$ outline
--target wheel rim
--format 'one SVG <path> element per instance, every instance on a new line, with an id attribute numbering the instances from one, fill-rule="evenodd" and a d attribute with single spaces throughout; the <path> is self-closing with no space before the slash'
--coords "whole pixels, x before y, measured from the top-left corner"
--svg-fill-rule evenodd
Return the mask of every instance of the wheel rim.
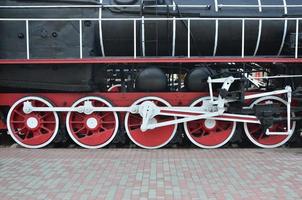
<path id="1" fill-rule="evenodd" d="M 118 117 L 116 112 L 94 112 L 88 115 L 83 113 L 73 112 L 68 112 L 66 119 L 66 126 L 68 133 L 74 142 L 82 147 L 92 149 L 97 148 L 101 148 L 109 144 L 114 138 L 117 132 L 118 128 Z M 112 107 L 112 105 L 107 101 L 101 98 L 97 97 L 86 97 L 81 99 L 80 99 L 73 104 L 72 107 L 82 106 L 85 101 L 91 101 L 94 107 Z"/>
<path id="2" fill-rule="evenodd" d="M 262 126 L 258 124 L 244 123 L 244 129 L 247 136 L 251 142 L 259 147 L 266 148 L 275 148 L 281 146 L 287 142 L 290 138 L 295 129 L 296 123 L 297 122 L 292 122 L 291 125 L 291 134 L 287 135 L 267 135 L 265 134 L 266 130 L 262 130 Z M 264 97 L 257 100 L 251 104 L 250 108 L 252 108 L 257 104 L 261 104 L 265 103 L 269 101 L 276 103 L 280 103 L 285 107 L 287 102 L 282 99 L 278 97 L 272 96 L 268 97 Z M 286 120 L 281 122 L 275 123 L 269 129 L 270 131 L 274 131 L 285 132 L 286 129 L 287 131 L 287 124 Z M 292 116 L 294 117 L 294 115 L 292 112 Z M 286 112 L 285 115 L 286 117 Z"/>
<path id="3" fill-rule="evenodd" d="M 21 99 L 14 104 L 9 111 L 7 119 L 7 125 L 8 131 L 11 136 L 15 142 L 24 147 L 29 148 L 41 148 L 46 146 L 53 141 L 58 132 L 59 123 L 58 116 L 56 112 L 33 112 L 29 114 L 25 114 L 23 111 L 23 103 L 26 101 L 30 101 L 34 107 L 53 107 L 49 102 L 42 98 L 38 97 L 26 97 Z"/>
<path id="4" fill-rule="evenodd" d="M 209 119 L 204 119 L 200 120 L 197 120 L 184 123 L 184 129 L 187 136 L 192 143 L 199 147 L 204 148 L 218 148 L 224 145 L 228 142 L 229 142 L 233 135 L 234 135 L 236 128 L 236 122 L 221 121 Z M 191 107 L 198 106 L 202 106 L 202 102 L 211 98 L 209 97 L 203 97 L 191 103 Z"/>
<path id="5" fill-rule="evenodd" d="M 173 125 L 161 127 L 150 130 L 144 131 L 146 132 L 141 131 L 140 127 L 142 123 L 142 118 L 139 114 L 135 114 L 127 113 L 125 117 L 125 127 L 128 137 L 138 146 L 147 149 L 155 149 L 160 148 L 168 144 L 172 140 L 175 135 L 177 129 L 177 125 Z M 153 101 L 156 105 L 161 106 L 166 106 L 171 107 L 171 105 L 166 101 L 160 98 L 156 97 L 146 97 L 136 101 L 133 105 L 138 105 L 146 101 Z M 156 122 L 162 122 L 171 120 L 176 119 L 175 117 L 165 116 L 157 116 L 151 121 Z"/>

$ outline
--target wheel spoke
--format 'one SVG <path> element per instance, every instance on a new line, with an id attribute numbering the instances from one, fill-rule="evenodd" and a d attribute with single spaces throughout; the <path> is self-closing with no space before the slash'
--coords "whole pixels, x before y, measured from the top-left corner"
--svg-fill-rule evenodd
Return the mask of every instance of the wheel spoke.
<path id="1" fill-rule="evenodd" d="M 84 124 L 84 122 L 82 121 L 70 121 L 71 124 Z"/>
<path id="2" fill-rule="evenodd" d="M 134 127 L 141 126 L 141 123 L 132 123 L 134 124 L 129 124 L 129 127 Z"/>
<path id="3" fill-rule="evenodd" d="M 110 115 L 112 113 L 108 112 L 102 115 L 101 114 L 100 112 L 99 115 L 100 113 L 100 118 L 103 119 Z"/>
<path id="4" fill-rule="evenodd" d="M 11 123 L 13 123 L 20 124 L 25 123 L 24 119 L 23 121 L 11 121 Z"/>
<path id="5" fill-rule="evenodd" d="M 76 134 L 80 132 L 86 128 L 84 126 L 82 127 L 76 131 L 73 132 Z"/>
<path id="6" fill-rule="evenodd" d="M 43 119 L 50 115 L 50 112 L 46 112 L 43 116 L 40 117 L 40 119 Z"/>
<path id="7" fill-rule="evenodd" d="M 207 131 L 202 129 L 202 131 L 201 136 L 205 136 L 211 134 Z"/>
<path id="8" fill-rule="evenodd" d="M 261 126 L 257 125 L 259 126 L 252 126 L 254 127 L 249 129 L 251 134 L 257 133 L 258 132 L 262 130 Z"/>
<path id="9" fill-rule="evenodd" d="M 101 124 L 115 124 L 117 122 L 113 121 L 102 121 Z"/>
<path id="10" fill-rule="evenodd" d="M 16 134 L 20 132 L 26 128 L 24 125 L 23 127 L 18 130 L 13 131 L 13 134 Z"/>
<path id="11" fill-rule="evenodd" d="M 78 113 L 74 112 L 73 114 L 73 118 L 71 119 L 75 119 L 80 118 L 79 120 L 83 120 L 82 121 L 86 118 L 85 117 L 82 113 Z"/>
<path id="12" fill-rule="evenodd" d="M 261 131 L 261 132 L 258 137 L 258 139 L 261 139 L 266 136 L 265 131 Z"/>
<path id="13" fill-rule="evenodd" d="M 14 110 L 15 113 L 24 118 L 25 118 L 25 114 L 23 114 L 17 110 Z"/>
<path id="14" fill-rule="evenodd" d="M 196 132 L 201 130 L 202 128 L 200 125 L 199 127 L 192 130 L 190 130 L 191 135 L 192 134 L 196 133 Z"/>
<path id="15" fill-rule="evenodd" d="M 22 136 L 24 136 L 21 138 L 23 142 L 25 140 L 31 137 L 29 137 L 30 130 L 26 129 L 26 130 Z M 20 138 L 20 137 L 19 136 L 19 138 Z"/>
<path id="16" fill-rule="evenodd" d="M 41 124 L 55 124 L 57 122 L 55 121 L 42 121 Z"/>
<path id="17" fill-rule="evenodd" d="M 44 126 L 40 126 L 42 127 L 40 128 L 47 131 L 47 134 L 51 133 L 52 131 L 48 128 Z"/>

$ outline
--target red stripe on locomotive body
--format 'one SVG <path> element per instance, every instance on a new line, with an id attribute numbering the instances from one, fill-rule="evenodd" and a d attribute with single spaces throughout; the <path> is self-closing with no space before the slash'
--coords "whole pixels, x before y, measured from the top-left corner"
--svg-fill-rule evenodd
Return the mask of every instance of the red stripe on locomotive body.
<path id="1" fill-rule="evenodd" d="M 196 92 L 175 92 L 163 93 L 165 92 L 147 93 L 143 92 L 139 93 L 130 92 L 124 93 L 110 93 L 106 92 L 102 93 L 78 93 L 73 93 L 0 93 L 0 106 L 11 106 L 18 100 L 24 97 L 29 96 L 38 96 L 47 99 L 55 105 L 53 106 L 61 106 L 59 107 L 65 106 L 67 107 L 72 105 L 75 101 L 81 98 L 88 96 L 96 96 L 104 98 L 110 101 L 115 107 L 131 106 L 133 103 L 135 101 L 146 96 L 150 96 L 159 97 L 164 99 L 174 106 L 188 106 L 195 100 L 204 96 L 209 96 L 208 93 Z"/>

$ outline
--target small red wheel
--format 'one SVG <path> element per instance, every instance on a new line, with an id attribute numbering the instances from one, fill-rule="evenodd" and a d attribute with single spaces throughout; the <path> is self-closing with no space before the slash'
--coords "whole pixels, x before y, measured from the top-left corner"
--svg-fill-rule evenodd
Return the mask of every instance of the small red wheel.
<path id="1" fill-rule="evenodd" d="M 256 146 L 264 148 L 275 148 L 280 146 L 284 144 L 290 139 L 294 132 L 296 126 L 296 122 L 292 120 L 291 125 L 291 130 L 289 135 L 266 135 L 266 130 L 263 130 L 260 124 L 244 123 L 244 129 L 246 134 L 250 141 L 256 145 Z M 281 98 L 274 96 L 270 96 L 268 97 L 259 98 L 251 104 L 250 108 L 252 108 L 257 104 L 277 103 L 286 108 L 287 102 Z M 272 125 L 269 129 L 271 132 L 283 132 L 287 131 L 287 121 L 285 120 L 286 121 L 277 122 Z M 286 116 L 287 116 L 286 111 L 281 115 Z M 294 117 L 294 113 L 292 113 L 292 117 Z"/>
<path id="2" fill-rule="evenodd" d="M 59 123 L 58 116 L 56 112 L 32 112 L 28 114 L 23 112 L 23 103 L 27 101 L 31 102 L 34 107 L 54 107 L 47 101 L 39 97 L 26 97 L 21 99 L 14 104 L 9 111 L 7 118 L 7 125 L 8 131 L 11 136 L 15 142 L 24 147 L 29 148 L 41 148 L 46 146 L 53 141 L 58 131 Z"/>
<path id="3" fill-rule="evenodd" d="M 199 147 L 204 148 L 218 148 L 226 144 L 231 139 L 235 132 L 236 128 L 236 122 L 222 121 L 211 119 L 200 119 L 202 120 L 197 120 L 184 123 L 184 129 L 187 136 L 192 143 Z M 191 107 L 199 107 L 203 105 L 203 101 L 208 100 L 211 98 L 209 97 L 202 97 L 191 104 Z"/>
<path id="4" fill-rule="evenodd" d="M 117 133 L 118 129 L 118 116 L 116 112 L 94 112 L 91 114 L 87 115 L 83 113 L 73 112 L 68 112 L 66 119 L 66 127 L 69 134 L 73 141 L 82 147 L 92 149 L 101 148 L 109 144 L 114 138 Z M 80 99 L 73 104 L 72 107 L 83 106 L 85 101 L 90 101 L 94 107 L 112 107 L 112 105 L 107 101 L 101 98 L 97 97 L 86 97 L 81 99 Z"/>
<path id="5" fill-rule="evenodd" d="M 171 125 L 157 128 L 143 132 L 140 128 L 142 122 L 142 118 L 139 114 L 135 114 L 127 113 L 125 117 L 125 127 L 128 137 L 138 146 L 147 149 L 155 149 L 160 148 L 168 144 L 173 138 L 175 134 L 177 129 L 177 125 Z M 150 101 L 154 102 L 158 106 L 164 106 L 171 107 L 171 105 L 166 101 L 160 98 L 156 97 L 145 97 L 140 99 L 133 103 L 133 105 L 139 105 L 146 101 Z M 166 116 L 157 116 L 152 119 L 150 123 L 156 123 L 168 121 L 176 119 L 176 117 Z"/>
<path id="6" fill-rule="evenodd" d="M 116 84 L 118 85 L 114 85 L 108 89 L 108 92 L 114 93 L 119 92 L 121 92 L 121 84 Z"/>

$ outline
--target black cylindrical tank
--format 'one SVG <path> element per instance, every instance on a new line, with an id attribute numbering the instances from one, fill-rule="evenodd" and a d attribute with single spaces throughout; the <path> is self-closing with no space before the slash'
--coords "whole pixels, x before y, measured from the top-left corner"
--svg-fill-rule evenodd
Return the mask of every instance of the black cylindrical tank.
<path id="1" fill-rule="evenodd" d="M 196 91 L 194 92 L 200 91 L 204 91 L 202 92 L 208 91 L 208 82 L 207 84 L 208 77 L 213 77 L 217 72 L 210 68 L 205 66 L 201 66 L 203 67 L 199 67 L 195 68 L 189 72 L 186 76 L 185 81 L 185 86 L 188 91 Z"/>
<path id="2" fill-rule="evenodd" d="M 167 89 L 167 78 L 165 74 L 162 70 L 158 68 L 151 67 L 143 70 L 139 73 L 136 79 L 136 83 L 135 86 L 137 91 L 146 92 L 155 92 L 166 91 Z"/>
<path id="3" fill-rule="evenodd" d="M 131 19 L 136 18 L 136 42 L 137 56 L 172 56 L 175 51 L 174 56 L 187 56 L 188 48 L 188 23 L 187 18 L 193 18 L 190 23 L 190 44 L 191 56 L 240 56 L 242 52 L 242 18 L 245 18 L 245 43 L 244 48 L 246 56 L 261 55 L 259 56 L 271 55 L 276 56 L 282 47 L 282 55 L 288 55 L 287 47 L 290 47 L 290 42 L 296 29 L 296 20 L 273 20 L 272 18 L 288 19 L 302 16 L 302 7 L 292 5 L 302 5 L 301 0 L 175 0 L 102 0 L 103 8 L 91 8 L 27 9 L 0 9 L 0 18 L 92 18 L 97 19 L 120 18 L 125 20 L 115 21 L 104 21 L 100 23 L 96 21 L 83 20 L 82 24 L 83 42 L 83 57 L 108 56 L 134 56 L 134 23 Z M 75 21 L 33 21 L 29 23 L 30 53 L 30 58 L 52 58 L 79 57 L 79 22 Z M 2 40 L 0 44 L 0 58 L 22 58 L 26 56 L 25 27 L 25 21 L 5 21 L 0 23 L 0 36 Z M 0 6 L 5 5 L 58 5 L 83 4 L 83 0 L 67 0 L 46 1 L 42 0 L 30 1 L 2 0 Z M 128 5 L 128 7 L 105 7 L 105 5 Z M 84 4 L 100 4 L 100 1 L 88 1 Z M 161 20 L 155 18 L 169 18 L 169 21 Z M 261 23 L 257 18 L 266 18 Z M 178 20 L 173 24 L 173 17 Z M 219 18 L 224 18 L 224 20 L 215 21 Z M 154 18 L 151 22 L 147 18 Z M 130 8 L 129 5 L 138 5 Z M 302 22 L 299 29 L 302 30 Z M 285 43 L 282 42 L 285 37 Z"/>

